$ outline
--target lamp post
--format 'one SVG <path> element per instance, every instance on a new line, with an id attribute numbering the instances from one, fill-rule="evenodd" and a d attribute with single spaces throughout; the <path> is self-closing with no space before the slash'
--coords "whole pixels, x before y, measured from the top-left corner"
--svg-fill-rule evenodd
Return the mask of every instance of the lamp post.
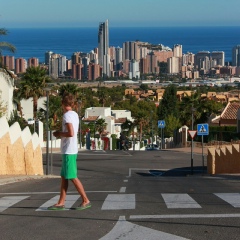
<path id="1" fill-rule="evenodd" d="M 49 94 L 50 88 L 44 88 L 44 89 L 46 92 L 47 101 L 46 110 L 46 175 L 49 175 Z"/>
<path id="2" fill-rule="evenodd" d="M 82 142 L 81 135 L 81 101 L 82 100 L 78 99 L 78 104 L 79 118 L 79 144 L 81 150 L 81 140 Z"/>
<path id="3" fill-rule="evenodd" d="M 153 148 L 153 111 L 151 111 L 152 115 L 152 135 L 151 133 L 152 141 L 152 150 Z"/>

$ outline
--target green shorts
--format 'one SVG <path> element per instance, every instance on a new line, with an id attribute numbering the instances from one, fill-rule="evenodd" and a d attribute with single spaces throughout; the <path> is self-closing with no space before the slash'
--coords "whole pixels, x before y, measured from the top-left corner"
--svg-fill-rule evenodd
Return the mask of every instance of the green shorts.
<path id="1" fill-rule="evenodd" d="M 65 178 L 66 179 L 73 179 L 77 178 L 77 164 L 76 162 L 77 158 L 77 154 L 63 154 L 62 157 L 62 161 L 61 176 Z"/>

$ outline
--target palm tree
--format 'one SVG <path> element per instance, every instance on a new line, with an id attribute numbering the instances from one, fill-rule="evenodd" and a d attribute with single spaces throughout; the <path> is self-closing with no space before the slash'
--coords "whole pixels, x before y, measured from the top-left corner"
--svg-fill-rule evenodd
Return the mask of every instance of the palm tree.
<path id="1" fill-rule="evenodd" d="M 49 109 L 48 107 L 49 113 L 49 129 L 61 130 L 62 120 L 62 115 L 63 113 L 61 105 L 62 98 L 59 96 L 51 96 L 50 94 L 49 99 Z M 46 115 L 43 115 L 43 114 L 39 116 L 39 119 L 44 122 L 46 119 Z M 47 107 L 47 103 L 45 100 L 44 105 L 46 109 Z"/>
<path id="2" fill-rule="evenodd" d="M 136 124 L 139 128 L 139 137 L 140 141 L 142 140 L 143 130 L 144 129 L 149 125 L 149 122 L 146 111 L 145 112 L 140 110 L 136 116 L 135 117 L 135 122 Z"/>
<path id="3" fill-rule="evenodd" d="M 95 131 L 99 132 L 100 137 L 106 128 L 107 126 L 107 124 L 104 119 L 101 118 L 99 119 L 95 122 Z"/>
<path id="4" fill-rule="evenodd" d="M 179 107 L 180 107 L 180 111 L 179 117 L 181 121 L 182 124 L 189 126 L 191 125 L 191 117 L 193 113 L 194 115 L 195 121 L 201 117 L 201 100 L 200 95 L 198 92 L 194 92 L 196 93 L 192 93 L 189 97 L 188 95 L 183 97 Z"/>
<path id="5" fill-rule="evenodd" d="M 14 88 L 13 95 L 13 103 L 16 104 L 17 108 L 17 110 L 20 114 L 21 117 L 23 117 L 22 107 L 21 105 L 21 101 L 24 97 L 22 92 L 21 89 L 16 88 L 15 90 Z"/>
<path id="6" fill-rule="evenodd" d="M 46 73 L 46 69 L 43 68 L 39 66 L 35 67 L 28 67 L 25 74 L 24 72 L 21 83 L 21 87 L 20 87 L 24 97 L 25 98 L 27 99 L 31 97 L 33 98 L 33 108 L 34 118 L 36 118 L 37 112 L 37 103 L 39 98 L 45 95 L 45 90 L 43 89 L 47 86 L 46 84 L 51 81 L 50 80 Z"/>
<path id="7" fill-rule="evenodd" d="M 72 94 L 77 98 L 79 94 L 79 89 L 77 85 L 76 84 L 72 84 L 66 83 L 68 84 L 62 85 L 60 86 L 59 91 L 59 96 L 61 96 L 61 98 L 64 94 L 65 93 L 67 92 Z"/>
<path id="8" fill-rule="evenodd" d="M 15 46 L 7 42 L 0 42 L 0 67 L 5 67 L 3 66 L 2 65 L 2 54 L 3 50 L 6 50 L 12 52 L 13 54 L 16 50 Z M 8 34 L 8 31 L 6 29 L 2 28 L 0 28 L 0 36 L 3 36 Z"/>

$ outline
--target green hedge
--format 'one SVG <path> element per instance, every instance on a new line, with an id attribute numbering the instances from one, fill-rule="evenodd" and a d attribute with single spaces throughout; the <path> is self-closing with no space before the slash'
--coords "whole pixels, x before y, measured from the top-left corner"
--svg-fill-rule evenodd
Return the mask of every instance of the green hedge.
<path id="1" fill-rule="evenodd" d="M 206 143 L 213 141 L 223 141 L 228 142 L 235 141 L 240 139 L 240 133 L 237 133 L 237 127 L 233 126 L 209 126 L 209 135 L 205 136 L 203 136 L 203 140 Z M 196 136 L 195 140 L 199 142 L 201 142 L 202 140 L 202 136 Z"/>

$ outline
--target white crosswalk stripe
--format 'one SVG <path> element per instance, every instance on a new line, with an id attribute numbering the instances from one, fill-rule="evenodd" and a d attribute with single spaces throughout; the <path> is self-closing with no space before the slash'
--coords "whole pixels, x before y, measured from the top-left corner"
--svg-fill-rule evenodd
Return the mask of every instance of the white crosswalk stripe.
<path id="1" fill-rule="evenodd" d="M 174 194 L 170 193 L 172 194 L 161 194 L 164 200 L 166 205 L 167 205 L 167 208 L 201 208 L 201 206 L 192 198 L 187 194 Z"/>
<path id="2" fill-rule="evenodd" d="M 216 197 L 217 196 L 226 202 L 230 204 L 234 207 L 236 208 L 240 208 L 240 194 L 238 193 L 215 193 Z"/>
<path id="3" fill-rule="evenodd" d="M 29 197 L 30 196 L 7 196 L 0 198 L 0 212 L 2 212 L 8 208 L 25 199 Z"/>
<path id="4" fill-rule="evenodd" d="M 137 198 L 136 194 L 128 194 L 121 193 L 117 194 L 107 194 L 105 201 L 103 203 L 101 210 L 107 210 L 136 209 L 137 205 L 138 205 Z M 197 199 L 193 199 L 189 194 L 185 193 L 162 193 L 161 195 L 165 204 L 168 209 L 185 209 L 202 208 L 202 206 L 197 203 Z M 0 213 L 4 211 L 18 203 L 30 197 L 31 196 L 14 196 L 5 196 L 0 198 Z M 221 199 L 231 206 L 235 208 L 240 208 L 240 193 L 214 193 L 212 194 Z M 57 203 L 60 195 L 56 195 L 45 202 L 38 208 L 34 211 L 49 211 L 47 208 Z M 69 194 L 66 198 L 65 205 L 65 210 L 69 210 L 76 203 L 80 197 L 78 194 L 74 195 Z"/>
<path id="5" fill-rule="evenodd" d="M 49 200 L 39 207 L 36 211 L 50 211 L 46 208 L 55 204 L 56 204 L 59 199 L 59 195 L 58 195 L 54 197 Z M 65 206 L 65 210 L 69 210 L 79 198 L 79 195 L 67 195 L 66 197 Z"/>

